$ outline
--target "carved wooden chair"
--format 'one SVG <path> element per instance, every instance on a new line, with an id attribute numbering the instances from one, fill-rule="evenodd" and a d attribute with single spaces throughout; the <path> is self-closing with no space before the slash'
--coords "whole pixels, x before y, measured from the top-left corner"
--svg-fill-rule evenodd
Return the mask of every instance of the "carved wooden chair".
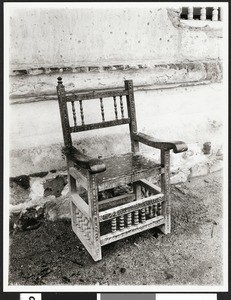
<path id="1" fill-rule="evenodd" d="M 70 188 L 71 214 L 72 228 L 95 262 L 102 259 L 101 249 L 102 246 L 157 226 L 165 234 L 171 233 L 170 183 L 170 152 L 171 148 L 175 154 L 188 150 L 186 144 L 180 141 L 167 142 L 159 140 L 137 131 L 135 105 L 132 80 L 126 80 L 124 89 L 102 90 L 98 91 L 71 93 L 66 92 L 60 76 L 58 80 L 57 90 L 64 141 L 64 150 L 67 160 L 68 177 Z M 71 137 L 72 133 L 103 128 L 128 124 L 130 129 L 131 152 L 121 155 L 99 159 L 89 157 L 83 154 L 73 146 Z M 85 124 L 83 101 L 97 101 L 101 112 L 102 121 L 98 123 Z M 133 192 L 99 201 L 98 196 L 100 192 L 117 187 L 123 184 L 132 184 Z M 139 152 L 139 142 L 160 150 L 160 165 L 142 156 Z M 115 115 L 115 120 L 105 121 L 104 102 L 111 99 Z M 161 174 L 160 187 L 151 183 L 146 179 L 157 173 Z M 88 196 L 84 198 L 80 192 L 83 188 Z M 77 105 L 80 116 L 78 120 L 75 104 Z M 118 115 L 117 99 L 119 99 L 120 111 Z M 68 112 L 72 114 L 73 118 L 69 119 Z M 124 96 L 126 100 L 126 107 L 124 103 Z"/>

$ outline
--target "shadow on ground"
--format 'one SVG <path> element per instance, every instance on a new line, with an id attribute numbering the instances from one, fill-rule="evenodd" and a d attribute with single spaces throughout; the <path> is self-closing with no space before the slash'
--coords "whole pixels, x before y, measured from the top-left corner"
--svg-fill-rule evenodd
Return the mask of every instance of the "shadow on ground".
<path id="1" fill-rule="evenodd" d="M 222 255 L 222 172 L 217 172 L 204 177 L 194 178 L 185 183 L 172 186 L 172 233 L 166 236 L 155 228 L 103 247 L 103 259 L 97 263 L 93 261 L 71 229 L 70 220 L 61 220 L 53 222 L 43 221 L 39 228 L 28 231 L 20 231 L 10 236 L 10 251 L 9 284 L 15 285 L 119 285 L 219 285 L 223 282 Z"/>

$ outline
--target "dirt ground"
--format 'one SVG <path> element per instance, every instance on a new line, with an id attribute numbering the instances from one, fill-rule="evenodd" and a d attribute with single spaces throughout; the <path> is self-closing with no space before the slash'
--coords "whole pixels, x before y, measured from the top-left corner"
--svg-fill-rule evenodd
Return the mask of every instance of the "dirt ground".
<path id="1" fill-rule="evenodd" d="M 26 231 L 20 231 L 10 236 L 10 254 L 9 281 L 10 285 L 125 285 L 221 285 L 223 280 L 222 257 L 222 172 L 217 172 L 206 176 L 191 179 L 185 183 L 172 186 L 172 233 L 166 236 L 157 229 L 152 229 L 120 241 L 104 246 L 102 251 L 103 259 L 97 263 L 93 261 L 71 229 L 70 220 L 60 220 L 53 222 L 43 221 L 40 227 L 34 230 Z"/>

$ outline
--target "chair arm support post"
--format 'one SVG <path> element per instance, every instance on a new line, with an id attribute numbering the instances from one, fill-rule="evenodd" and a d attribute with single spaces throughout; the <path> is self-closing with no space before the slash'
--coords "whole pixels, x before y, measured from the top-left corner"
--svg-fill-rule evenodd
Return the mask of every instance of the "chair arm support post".
<path id="1" fill-rule="evenodd" d="M 71 148 L 63 148 L 62 152 L 66 155 L 67 158 L 81 167 L 88 170 L 92 174 L 103 172 L 106 170 L 106 167 L 104 163 L 99 159 L 92 158 L 82 153 L 72 146 Z"/>
<path id="2" fill-rule="evenodd" d="M 173 149 L 173 152 L 176 153 L 180 153 L 188 150 L 188 148 L 186 144 L 184 142 L 180 141 L 173 141 L 167 142 L 169 141 L 163 141 L 150 136 L 143 133 L 137 132 L 138 133 L 134 133 L 132 136 L 134 140 L 142 143 L 151 147 L 152 147 L 163 150 L 169 150 Z"/>

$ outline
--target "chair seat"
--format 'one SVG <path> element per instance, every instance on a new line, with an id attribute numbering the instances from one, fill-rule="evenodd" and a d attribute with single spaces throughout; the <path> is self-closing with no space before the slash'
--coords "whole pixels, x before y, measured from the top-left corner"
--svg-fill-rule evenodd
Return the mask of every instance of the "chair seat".
<path id="1" fill-rule="evenodd" d="M 140 154 L 128 153 L 122 155 L 109 157 L 102 159 L 106 166 L 106 171 L 96 174 L 98 185 L 99 191 L 112 188 L 122 184 L 126 184 L 137 181 L 141 179 L 149 177 L 158 174 L 161 165 L 157 163 L 153 160 L 148 159 Z"/>

